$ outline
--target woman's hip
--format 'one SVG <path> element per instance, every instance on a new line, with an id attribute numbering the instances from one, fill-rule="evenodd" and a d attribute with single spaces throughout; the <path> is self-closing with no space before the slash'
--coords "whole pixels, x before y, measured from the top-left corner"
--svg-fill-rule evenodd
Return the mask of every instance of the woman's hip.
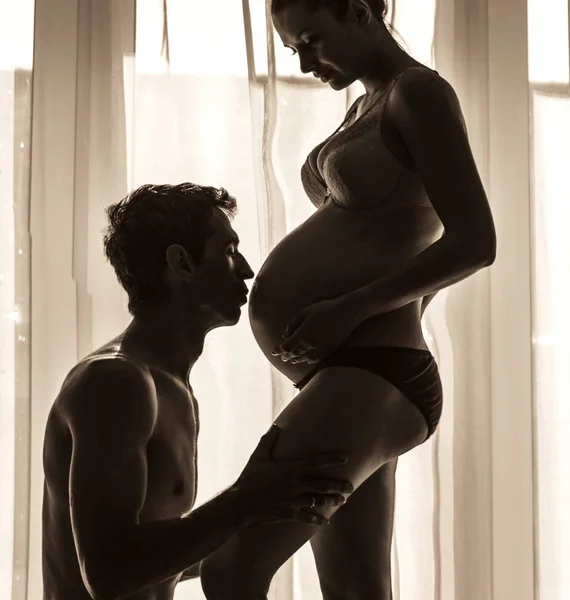
<path id="1" fill-rule="evenodd" d="M 428 428 L 424 415 L 392 383 L 368 370 L 359 367 L 334 365 L 319 370 L 274 421 L 283 431 L 276 449 L 275 459 L 301 457 L 311 453 L 332 452 L 344 453 L 349 457 L 348 472 L 342 469 L 356 488 L 382 465 L 422 443 L 428 435 Z"/>
<path id="2" fill-rule="evenodd" d="M 428 428 L 426 440 L 435 432 L 442 414 L 443 398 L 442 386 L 438 368 L 434 358 L 429 350 L 415 348 L 370 346 L 341 347 L 316 366 L 294 385 L 301 390 L 319 373 L 324 373 L 331 368 L 348 367 L 373 374 L 380 380 L 387 382 L 401 393 L 406 400 L 414 405 L 423 415 Z"/>

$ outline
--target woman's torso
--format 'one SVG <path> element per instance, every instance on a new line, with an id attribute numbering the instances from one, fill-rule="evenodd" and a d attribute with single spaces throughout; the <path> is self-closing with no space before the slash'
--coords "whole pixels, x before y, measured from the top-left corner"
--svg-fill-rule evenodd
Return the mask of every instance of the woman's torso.
<path id="1" fill-rule="evenodd" d="M 249 308 L 252 330 L 261 349 L 271 363 L 294 382 L 300 379 L 314 367 L 305 363 L 293 365 L 271 355 L 285 327 L 298 311 L 315 302 L 344 295 L 406 264 L 441 236 L 442 225 L 429 200 L 420 178 L 414 171 L 405 147 L 389 118 L 383 119 L 386 101 L 395 80 L 354 121 L 355 111 L 351 109 L 347 115 L 349 124 L 320 144 L 310 154 L 301 171 L 304 190 L 318 210 L 282 240 L 271 252 L 257 275 L 250 297 Z M 397 310 L 368 319 L 354 330 L 342 346 L 374 345 L 379 346 L 399 346 L 427 349 L 420 324 L 421 299 Z"/>

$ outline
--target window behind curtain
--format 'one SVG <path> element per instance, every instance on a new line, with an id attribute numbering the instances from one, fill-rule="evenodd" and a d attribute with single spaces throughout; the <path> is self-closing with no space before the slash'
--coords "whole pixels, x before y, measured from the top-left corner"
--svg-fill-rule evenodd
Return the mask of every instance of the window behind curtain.
<path id="1" fill-rule="evenodd" d="M 531 106 L 532 190 L 533 282 L 533 337 L 536 456 L 537 475 L 536 486 L 536 547 L 540 600 L 557 600 L 570 597 L 570 518 L 568 514 L 570 503 L 570 351 L 570 314 L 567 309 L 570 290 L 570 182 L 568 175 L 570 160 L 569 16 L 567 0 L 529 0 L 529 74 Z"/>
<path id="2" fill-rule="evenodd" d="M 29 338 L 29 237 L 28 233 L 30 144 L 31 138 L 31 74 L 33 53 L 34 0 L 0 0 L 0 590 L 3 598 L 22 597 L 26 588 L 27 564 L 27 544 L 17 544 L 18 551 L 14 551 L 15 542 L 27 539 L 29 512 L 27 476 L 29 456 L 28 422 L 29 416 L 29 362 L 28 358 Z"/>

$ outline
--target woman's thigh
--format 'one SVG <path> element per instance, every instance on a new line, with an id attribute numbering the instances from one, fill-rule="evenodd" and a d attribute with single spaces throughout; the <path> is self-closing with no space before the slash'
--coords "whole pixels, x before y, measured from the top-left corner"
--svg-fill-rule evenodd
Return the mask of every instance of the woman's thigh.
<path id="1" fill-rule="evenodd" d="M 278 459 L 299 458 L 310 454 L 333 451 L 346 454 L 349 458 L 348 463 L 328 468 L 326 474 L 350 480 L 355 490 L 384 464 L 405 453 L 424 441 L 427 435 L 427 425 L 424 417 L 417 407 L 387 380 L 367 370 L 353 367 L 327 367 L 318 373 L 289 404 L 274 421 L 283 430 L 275 447 L 274 457 Z M 329 507 L 321 509 L 326 516 L 337 511 L 339 507 Z"/>
<path id="2" fill-rule="evenodd" d="M 330 367 L 319 372 L 280 414 L 276 421 L 282 431 L 274 449 L 274 459 L 300 458 L 314 453 L 341 452 L 348 456 L 348 463 L 326 468 L 326 476 L 349 480 L 356 490 L 383 465 L 420 444 L 427 436 L 427 425 L 420 411 L 396 388 L 382 378 L 368 371 L 352 367 Z M 213 586 L 228 585 L 239 586 L 242 579 L 252 585 L 267 583 L 279 567 L 300 547 L 319 531 L 318 527 L 294 523 L 250 526 L 243 529 L 204 562 L 203 574 Z M 330 519 L 338 507 L 318 507 L 315 511 Z"/>
<path id="3" fill-rule="evenodd" d="M 376 600 L 388 600 L 392 599 L 391 584 L 391 547 L 394 517 L 396 458 L 382 466 L 361 485 L 351 496 L 349 502 L 339 508 L 329 526 L 323 528 L 310 540 L 316 564 L 324 600 L 372 598 Z"/>

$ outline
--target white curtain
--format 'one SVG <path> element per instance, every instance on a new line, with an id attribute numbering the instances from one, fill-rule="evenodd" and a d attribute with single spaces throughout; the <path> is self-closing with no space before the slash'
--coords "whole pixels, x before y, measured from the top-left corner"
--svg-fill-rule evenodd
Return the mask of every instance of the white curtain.
<path id="1" fill-rule="evenodd" d="M 4 486 L 0 486 L 0 596 L 14 600 L 41 599 L 41 551 L 42 447 L 46 416 L 67 371 L 79 359 L 129 323 L 126 300 L 102 254 L 103 208 L 142 183 L 194 182 L 225 187 L 238 198 L 239 214 L 234 223 L 253 268 L 257 270 L 273 246 L 314 211 L 300 184 L 299 168 L 308 151 L 335 129 L 353 98 L 363 92 L 360 84 L 340 94 L 302 74 L 271 28 L 265 0 L 189 2 L 182 0 L 36 0 L 24 0 L 0 0 L 0 408 L 0 463 Z M 432 0 L 397 0 L 390 17 L 412 55 L 450 81 L 461 99 L 473 149 L 498 223 L 498 258 L 493 267 L 440 294 L 427 311 L 424 326 L 444 380 L 444 414 L 437 436 L 399 460 L 393 557 L 394 600 L 564 600 L 570 597 L 570 520 L 567 516 L 570 410 L 567 405 L 570 320 L 564 307 L 569 285 L 570 246 L 567 239 L 570 149 L 568 0 Z M 198 505 L 232 483 L 271 421 L 293 396 L 293 387 L 269 366 L 255 344 L 245 315 L 237 326 L 212 332 L 192 377 L 201 412 Z M 321 598 L 310 548 L 307 544 L 280 570 L 270 590 L 272 600 L 311 600 Z M 203 599 L 198 580 L 178 585 L 176 600 Z"/>

